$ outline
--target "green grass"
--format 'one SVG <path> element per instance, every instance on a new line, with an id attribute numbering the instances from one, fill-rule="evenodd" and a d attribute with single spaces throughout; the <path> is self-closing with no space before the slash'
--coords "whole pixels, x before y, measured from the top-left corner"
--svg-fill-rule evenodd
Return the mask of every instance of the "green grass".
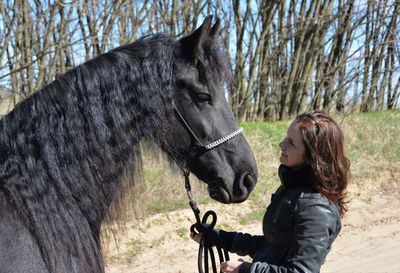
<path id="1" fill-rule="evenodd" d="M 126 255 L 129 257 L 135 257 L 139 252 L 140 254 L 140 249 L 142 249 L 144 245 L 144 243 L 141 239 L 135 238 L 126 243 L 127 250 Z"/>
<path id="2" fill-rule="evenodd" d="M 179 200 L 172 202 L 169 200 L 163 199 L 159 197 L 154 200 L 149 204 L 146 207 L 146 211 L 148 214 L 161 213 L 167 212 L 183 208 L 184 208 L 188 205 L 183 201 L 185 200 Z"/>
<path id="3" fill-rule="evenodd" d="M 188 236 L 188 228 L 180 228 L 176 230 L 176 234 L 177 233 L 179 237 L 183 238 L 187 238 Z"/>
<path id="4" fill-rule="evenodd" d="M 269 193 L 276 189 L 280 182 L 277 173 L 277 169 L 279 165 L 279 156 L 280 154 L 279 143 L 286 135 L 287 129 L 290 124 L 289 121 L 281 121 L 277 122 L 247 122 L 243 123 L 244 133 L 252 149 L 255 156 L 258 168 L 259 176 L 258 182 L 256 188 L 249 198 L 249 201 L 255 204 L 266 204 L 269 199 Z"/>
<path id="5" fill-rule="evenodd" d="M 243 216 L 239 219 L 239 223 L 242 225 L 247 225 L 254 222 L 260 223 L 262 220 L 265 213 L 265 209 L 266 208 L 262 207 L 247 214 Z"/>
<path id="6" fill-rule="evenodd" d="M 356 161 L 362 157 L 367 156 L 383 160 L 392 161 L 399 161 L 400 155 L 400 140 L 399 136 L 400 130 L 400 111 L 390 111 L 386 112 L 374 112 L 356 116 L 351 120 L 346 128 L 351 132 L 351 128 L 356 128 L 356 138 L 349 138 L 350 141 L 349 146 L 355 161 Z M 350 133 L 346 135 L 351 135 Z"/>
<path id="7" fill-rule="evenodd" d="M 345 136 L 347 153 L 352 165 L 352 180 L 356 183 L 364 183 L 364 181 L 375 180 L 382 176 L 384 177 L 394 173 L 399 173 L 400 153 L 400 110 L 394 110 L 385 112 L 375 112 L 353 115 L 343 121 L 342 125 Z"/>

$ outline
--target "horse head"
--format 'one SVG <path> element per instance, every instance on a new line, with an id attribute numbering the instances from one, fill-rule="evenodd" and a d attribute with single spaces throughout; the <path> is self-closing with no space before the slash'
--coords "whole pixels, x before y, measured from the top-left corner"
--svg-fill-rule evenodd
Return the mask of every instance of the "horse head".
<path id="1" fill-rule="evenodd" d="M 246 140 L 239 129 L 225 97 L 225 87 L 231 74 L 228 59 L 224 58 L 218 46 L 219 20 L 211 27 L 211 16 L 205 19 L 202 25 L 191 34 L 180 39 L 176 48 L 173 74 L 175 93 L 174 92 L 175 113 L 174 117 L 170 122 L 173 129 L 173 135 L 170 143 L 174 148 L 179 158 L 183 158 L 183 165 L 201 180 L 207 183 L 210 197 L 222 203 L 235 203 L 245 201 L 256 184 L 258 174 L 255 160 L 252 152 Z"/>

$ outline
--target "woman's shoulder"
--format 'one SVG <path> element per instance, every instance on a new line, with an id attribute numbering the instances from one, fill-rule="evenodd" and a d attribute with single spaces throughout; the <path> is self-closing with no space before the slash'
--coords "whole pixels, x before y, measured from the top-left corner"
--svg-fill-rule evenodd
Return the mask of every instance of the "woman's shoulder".
<path id="1" fill-rule="evenodd" d="M 308 207 L 324 207 L 328 209 L 334 210 L 338 210 L 338 206 L 332 202 L 326 197 L 319 192 L 311 186 L 307 186 L 299 187 L 295 189 L 286 189 L 282 184 L 275 192 L 272 196 L 272 201 L 276 200 L 276 201 L 288 204 L 294 210 L 302 210 Z"/>
<path id="2" fill-rule="evenodd" d="M 287 219 L 281 222 L 288 222 L 287 218 L 283 217 L 282 215 L 290 216 L 294 224 L 309 223 L 306 225 L 318 226 L 318 228 L 327 228 L 336 232 L 341 229 L 341 222 L 339 209 L 337 205 L 336 205 L 327 198 L 318 192 L 309 188 L 305 188 L 294 191 L 293 190 L 289 191 L 280 186 L 275 194 L 281 195 L 275 199 L 275 204 L 276 210 L 274 217 Z M 279 223 L 279 220 L 275 221 Z"/>
<path id="3" fill-rule="evenodd" d="M 293 211 L 298 213 L 305 210 L 320 212 L 330 212 L 327 214 L 332 214 L 336 217 L 340 217 L 339 209 L 338 206 L 331 201 L 326 197 L 311 187 L 303 187 L 305 188 L 300 188 L 294 191 L 290 191 L 286 192 L 286 195 L 292 205 Z"/>
<path id="4" fill-rule="evenodd" d="M 317 192 L 300 192 L 295 202 L 294 216 L 299 219 L 315 220 L 316 223 L 324 224 L 328 226 L 336 225 L 340 227 L 340 211 L 338 205 L 329 200 L 328 198 Z"/>

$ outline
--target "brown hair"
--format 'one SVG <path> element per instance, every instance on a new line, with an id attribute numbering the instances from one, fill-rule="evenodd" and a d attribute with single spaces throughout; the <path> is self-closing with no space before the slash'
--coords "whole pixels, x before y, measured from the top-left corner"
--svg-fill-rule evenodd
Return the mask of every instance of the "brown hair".
<path id="1" fill-rule="evenodd" d="M 311 167 L 314 174 L 314 185 L 319 192 L 326 197 L 339 206 L 341 217 L 347 211 L 346 190 L 348 182 L 350 170 L 350 162 L 344 152 L 344 137 L 342 132 L 337 123 L 326 113 L 322 111 L 311 111 L 299 115 L 294 121 L 301 132 L 305 146 L 307 162 Z"/>

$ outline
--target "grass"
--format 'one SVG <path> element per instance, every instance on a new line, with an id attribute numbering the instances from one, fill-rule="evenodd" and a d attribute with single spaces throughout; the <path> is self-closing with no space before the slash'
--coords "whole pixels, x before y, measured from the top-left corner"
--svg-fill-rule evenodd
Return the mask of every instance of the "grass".
<path id="1" fill-rule="evenodd" d="M 260 223 L 265 213 L 265 208 L 263 207 L 260 208 L 255 210 L 243 216 L 239 219 L 239 223 L 242 225 L 247 225 L 254 222 Z"/>
<path id="2" fill-rule="evenodd" d="M 380 177 L 395 173 L 400 174 L 399 168 L 400 158 L 400 126 L 400 110 L 383 112 L 373 112 L 364 114 L 354 115 L 344 121 L 342 126 L 345 134 L 345 138 L 347 142 L 347 152 L 352 164 L 352 180 L 356 183 L 362 183 L 369 180 L 376 180 Z"/>
<path id="3" fill-rule="evenodd" d="M 382 112 L 374 112 L 363 114 L 354 114 L 346 116 L 335 116 L 335 120 L 340 124 L 345 135 L 346 153 L 351 161 L 352 183 L 358 184 L 373 183 L 379 183 L 394 177 L 400 177 L 400 110 Z M 242 223 L 248 223 L 255 220 L 261 220 L 264 209 L 270 198 L 270 193 L 274 191 L 280 183 L 277 174 L 278 162 L 280 151 L 277 144 L 285 137 L 290 121 L 282 121 L 278 122 L 246 122 L 241 124 L 244 129 L 244 134 L 253 150 L 259 170 L 259 180 L 256 188 L 250 196 L 248 201 L 255 210 L 241 220 Z M 143 216 L 171 211 L 182 208 L 189 208 L 185 190 L 183 178 L 177 169 L 171 168 L 170 164 L 156 153 L 145 150 L 143 162 L 144 184 L 140 193 L 136 198 Z M 202 204 L 216 202 L 209 198 L 204 184 L 192 177 L 192 189 L 198 203 Z M 397 178 L 391 180 L 400 183 Z"/>
<path id="4" fill-rule="evenodd" d="M 187 238 L 188 230 L 187 228 L 182 228 L 184 227 L 177 229 L 176 231 L 177 235 L 181 238 Z"/>
<path id="5" fill-rule="evenodd" d="M 135 239 L 132 239 L 128 242 L 126 244 L 127 249 L 127 253 L 126 253 L 128 257 L 135 257 L 139 252 L 140 254 L 140 249 L 143 247 L 144 243 L 141 239 L 133 238 Z"/>
<path id="6" fill-rule="evenodd" d="M 281 140 L 285 137 L 287 129 L 290 123 L 291 122 L 286 121 L 284 122 L 274 122 L 270 123 L 264 122 L 249 122 L 243 123 L 244 133 L 253 151 L 258 166 L 259 178 L 256 189 L 250 197 L 250 201 L 255 204 L 261 202 L 266 203 L 269 198 L 265 193 L 270 192 L 279 185 L 279 180 L 276 171 L 279 164 L 278 160 L 280 152 L 278 145 Z"/>

